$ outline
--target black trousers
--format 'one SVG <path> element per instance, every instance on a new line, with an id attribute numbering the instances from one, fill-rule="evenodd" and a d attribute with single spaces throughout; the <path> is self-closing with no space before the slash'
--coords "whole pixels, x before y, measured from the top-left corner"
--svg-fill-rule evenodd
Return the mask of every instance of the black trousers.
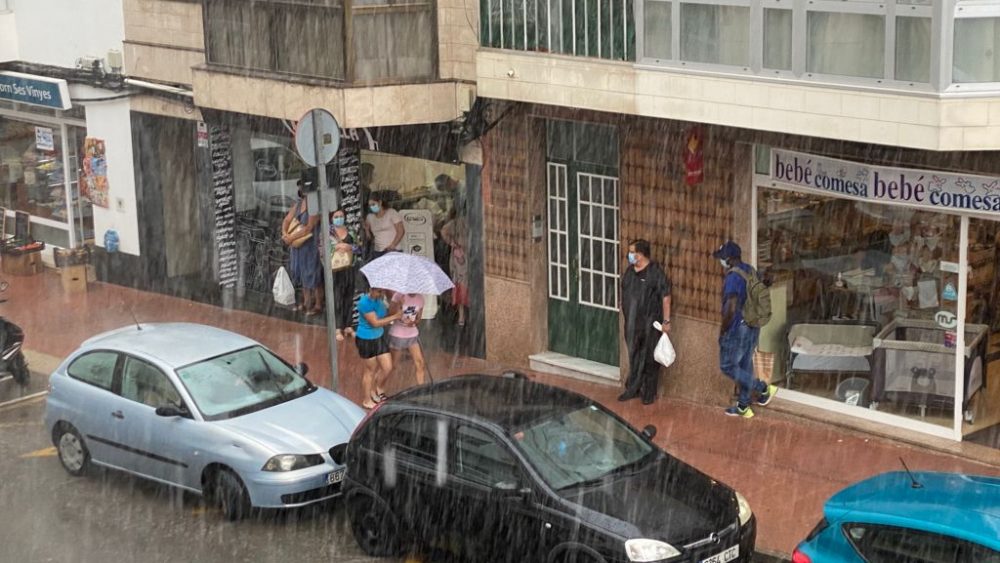
<path id="1" fill-rule="evenodd" d="M 629 369 L 625 392 L 631 395 L 638 395 L 647 401 L 655 399 L 657 390 L 660 368 L 660 364 L 655 361 L 654 354 L 655 348 L 662 333 L 650 327 L 644 330 L 638 328 L 629 347 Z"/>
<path id="2" fill-rule="evenodd" d="M 356 274 L 353 267 L 334 272 L 332 277 L 334 302 L 336 318 L 335 321 L 337 329 L 345 329 L 351 327 L 354 306 L 355 280 Z"/>

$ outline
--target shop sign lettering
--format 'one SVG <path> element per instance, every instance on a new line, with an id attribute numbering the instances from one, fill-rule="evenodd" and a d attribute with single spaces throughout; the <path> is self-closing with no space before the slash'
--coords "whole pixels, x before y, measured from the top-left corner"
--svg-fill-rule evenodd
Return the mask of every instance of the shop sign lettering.
<path id="1" fill-rule="evenodd" d="M 210 152 L 212 179 L 212 189 L 214 204 L 215 234 L 218 265 L 218 278 L 220 286 L 226 289 L 235 288 L 238 277 L 238 260 L 235 223 L 235 197 L 232 164 L 231 138 L 227 128 L 219 125 L 212 125 L 209 130 Z"/>
<path id="2" fill-rule="evenodd" d="M 5 71 L 0 73 L 0 99 L 31 105 L 62 110 L 70 109 L 71 105 L 67 82 L 64 80 L 13 72 Z"/>
<path id="3" fill-rule="evenodd" d="M 957 316 L 949 311 L 938 311 L 935 316 L 935 322 L 941 327 L 945 329 L 951 329 L 957 327 Z"/>
<path id="4" fill-rule="evenodd" d="M 995 215 L 1000 215 L 1000 178 L 941 172 L 876 166 L 777 149 L 771 149 L 770 177 L 774 182 L 788 184 L 827 195 L 837 195 L 877 203 L 902 204 L 940 211 L 945 210 Z"/>

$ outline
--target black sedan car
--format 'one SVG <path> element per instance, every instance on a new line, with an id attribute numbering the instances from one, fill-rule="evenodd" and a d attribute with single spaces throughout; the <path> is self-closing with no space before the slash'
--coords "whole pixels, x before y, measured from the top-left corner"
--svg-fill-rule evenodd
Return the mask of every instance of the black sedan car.
<path id="1" fill-rule="evenodd" d="M 656 447 L 651 441 L 656 429 L 649 426 L 640 433 L 605 408 L 582 395 L 533 382 L 518 373 L 500 377 L 480 375 L 464 376 L 409 390 L 381 404 L 360 424 L 348 446 L 344 493 L 352 530 L 361 548 L 372 556 L 395 556 L 410 548 L 451 554 L 458 560 L 472 562 L 527 562 L 558 563 L 667 562 L 720 563 L 752 560 L 757 525 L 748 504 L 738 493 Z"/>

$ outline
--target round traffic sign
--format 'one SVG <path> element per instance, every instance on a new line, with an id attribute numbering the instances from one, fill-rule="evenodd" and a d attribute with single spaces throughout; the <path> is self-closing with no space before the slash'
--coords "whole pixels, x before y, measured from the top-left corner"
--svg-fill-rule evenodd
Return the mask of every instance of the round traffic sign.
<path id="1" fill-rule="evenodd" d="M 295 130 L 294 137 L 296 149 L 299 155 L 306 164 L 313 167 L 330 162 L 336 155 L 340 145 L 340 127 L 333 115 L 325 109 L 317 108 L 307 111 L 298 122 Z"/>

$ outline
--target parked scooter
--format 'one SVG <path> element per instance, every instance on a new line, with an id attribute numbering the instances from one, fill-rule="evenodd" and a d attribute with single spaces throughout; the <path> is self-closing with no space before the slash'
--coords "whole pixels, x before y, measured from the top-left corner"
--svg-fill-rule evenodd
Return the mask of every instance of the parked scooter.
<path id="1" fill-rule="evenodd" d="M 22 386 L 27 386 L 30 379 L 30 373 L 22 349 L 25 337 L 24 331 L 18 326 L 0 315 L 0 380 L 11 376 L 15 382 Z M 0 292 L 6 291 L 9 285 L 6 281 L 0 281 Z M 4 303 L 8 299 L 0 299 L 0 303 Z"/>

